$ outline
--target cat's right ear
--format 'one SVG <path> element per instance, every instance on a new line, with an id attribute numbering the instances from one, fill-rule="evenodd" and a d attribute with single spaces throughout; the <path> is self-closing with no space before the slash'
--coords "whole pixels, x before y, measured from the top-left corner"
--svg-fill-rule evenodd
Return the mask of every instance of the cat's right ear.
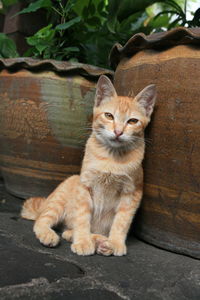
<path id="1" fill-rule="evenodd" d="M 144 88 L 135 98 L 138 103 L 145 109 L 146 113 L 147 116 L 150 117 L 153 111 L 156 99 L 157 94 L 156 92 L 156 88 L 155 84 L 151 84 Z"/>
<path id="2" fill-rule="evenodd" d="M 107 101 L 108 101 L 112 98 L 116 96 L 117 96 L 116 90 L 115 89 L 112 83 L 108 77 L 104 75 L 101 75 L 97 83 L 95 99 L 95 106 L 99 106 L 102 102 Z"/>

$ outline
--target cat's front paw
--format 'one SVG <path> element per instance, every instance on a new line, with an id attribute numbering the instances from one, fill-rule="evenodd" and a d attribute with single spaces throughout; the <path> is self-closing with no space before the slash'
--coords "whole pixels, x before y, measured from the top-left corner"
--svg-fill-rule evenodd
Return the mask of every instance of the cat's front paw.
<path id="1" fill-rule="evenodd" d="M 121 256 L 126 255 L 127 251 L 127 249 L 125 243 L 117 241 L 107 239 L 109 240 L 105 241 L 102 241 L 102 243 L 100 243 L 97 249 L 97 253 L 106 256 L 114 255 L 115 256 Z"/>
<path id="2" fill-rule="evenodd" d="M 72 252 L 76 253 L 76 254 L 85 256 L 89 255 L 93 255 L 95 251 L 95 245 L 92 241 L 91 239 L 87 239 L 87 240 L 78 241 L 78 242 L 72 244 L 71 247 Z"/>
<path id="3" fill-rule="evenodd" d="M 36 236 L 42 244 L 49 247 L 53 247 L 57 246 L 60 240 L 59 236 L 52 230 L 50 229 L 48 230 L 40 230 L 39 232 L 35 232 Z"/>

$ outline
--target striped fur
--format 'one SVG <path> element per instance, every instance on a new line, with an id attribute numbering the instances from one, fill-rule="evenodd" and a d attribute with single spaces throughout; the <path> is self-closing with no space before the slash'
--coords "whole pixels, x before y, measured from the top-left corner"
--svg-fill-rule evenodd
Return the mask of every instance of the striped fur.
<path id="1" fill-rule="evenodd" d="M 52 228 L 62 221 L 65 225 L 66 229 L 61 236 L 72 243 L 71 250 L 79 255 L 90 255 L 96 252 L 103 255 L 112 255 L 121 256 L 127 253 L 125 242 L 128 230 L 142 198 L 143 172 L 141 164 L 144 156 L 144 130 L 149 122 L 155 101 L 155 87 L 151 85 L 147 87 L 134 98 L 118 96 L 110 80 L 105 76 L 101 76 L 98 82 L 93 115 L 92 133 L 87 142 L 80 176 L 76 175 L 66 179 L 46 198 L 31 198 L 25 201 L 21 214 L 23 218 L 35 220 L 34 229 L 36 236 L 42 244 L 53 247 L 59 243 L 60 238 Z"/>

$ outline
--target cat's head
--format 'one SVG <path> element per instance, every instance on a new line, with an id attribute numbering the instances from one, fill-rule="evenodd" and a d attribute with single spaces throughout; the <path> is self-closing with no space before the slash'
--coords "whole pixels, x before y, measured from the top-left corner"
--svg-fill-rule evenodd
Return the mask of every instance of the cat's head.
<path id="1" fill-rule="evenodd" d="M 118 96 L 114 87 L 109 78 L 103 75 L 98 80 L 96 91 L 95 102 L 93 113 L 93 132 L 99 142 L 111 150 L 114 149 L 118 150 L 122 149 L 125 151 L 135 148 L 143 139 L 144 130 L 149 122 L 154 107 L 156 96 L 156 90 L 155 85 L 152 84 L 143 89 L 140 93 L 133 98 L 131 97 Z"/>

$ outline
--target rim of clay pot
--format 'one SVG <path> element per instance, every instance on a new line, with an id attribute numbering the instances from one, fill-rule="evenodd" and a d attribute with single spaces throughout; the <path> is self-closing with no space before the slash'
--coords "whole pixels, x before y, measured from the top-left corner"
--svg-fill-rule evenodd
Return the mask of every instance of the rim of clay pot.
<path id="1" fill-rule="evenodd" d="M 147 36 L 143 33 L 138 33 L 132 36 L 123 47 L 119 42 L 115 44 L 111 50 L 109 59 L 110 61 L 110 66 L 115 70 L 120 61 L 124 57 L 128 57 L 132 56 L 141 50 L 153 48 L 154 49 L 162 49 L 179 45 L 187 44 L 200 45 L 200 28 L 192 28 L 178 27 L 169 31 L 152 34 Z"/>
<path id="2" fill-rule="evenodd" d="M 36 71 L 40 70 L 43 71 L 43 70 L 54 71 L 58 73 L 64 73 L 69 72 L 79 74 L 85 76 L 91 76 L 98 77 L 103 74 L 107 75 L 112 78 L 114 73 L 112 70 L 106 69 L 91 65 L 73 62 L 63 61 L 59 61 L 48 59 L 42 60 L 38 59 L 28 58 L 20 57 L 22 58 L 12 58 L 4 59 L 0 58 L 0 70 L 5 69 L 11 70 L 15 70 L 26 69 Z"/>

